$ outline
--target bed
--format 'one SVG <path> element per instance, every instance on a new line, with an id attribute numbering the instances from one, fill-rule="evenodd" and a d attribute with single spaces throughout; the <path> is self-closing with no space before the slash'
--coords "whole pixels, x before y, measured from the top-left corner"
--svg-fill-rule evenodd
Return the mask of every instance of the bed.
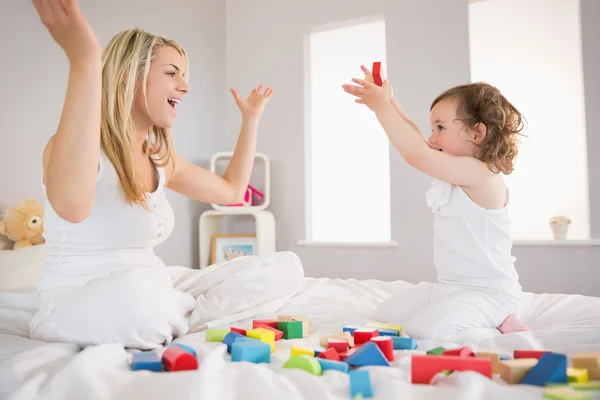
<path id="1" fill-rule="evenodd" d="M 301 370 L 283 369 L 282 365 L 289 357 L 291 344 L 301 343 L 316 347 L 321 336 L 340 332 L 343 325 L 367 323 L 374 320 L 374 313 L 378 304 L 393 293 L 410 288 L 413 284 L 401 281 L 385 282 L 374 280 L 303 278 L 300 290 L 275 308 L 262 310 L 259 314 L 226 319 L 206 327 L 251 327 L 253 319 L 273 318 L 279 315 L 301 315 L 311 318 L 314 331 L 306 338 L 277 342 L 270 364 L 231 363 L 224 344 L 205 341 L 205 330 L 197 329 L 176 341 L 194 347 L 198 354 L 201 367 L 195 371 L 154 373 L 146 371 L 130 371 L 131 353 L 117 345 L 90 346 L 82 350 L 75 345 L 34 341 L 28 338 L 28 324 L 36 310 L 37 300 L 34 290 L 36 275 L 31 268 L 22 268 L 29 274 L 16 285 L 0 285 L 0 398 L 29 399 L 162 399 L 168 396 L 178 399 L 303 399 L 351 399 L 347 374 L 328 370 L 321 376 L 313 376 Z M 510 355 L 514 349 L 548 349 L 570 355 L 583 352 L 600 352 L 600 298 L 555 294 L 528 294 L 528 305 L 520 317 L 533 331 L 502 335 L 492 340 L 468 344 L 474 351 L 479 348 L 494 349 Z M 414 385 L 410 383 L 410 356 L 438 346 L 457 347 L 452 344 L 421 341 L 416 351 L 396 351 L 392 367 L 369 367 L 375 399 L 542 399 L 542 389 L 524 385 L 506 385 L 497 376 L 491 380 L 473 372 L 455 373 L 438 381 L 435 385 Z M 30 259 L 39 264 L 39 255 L 32 251 Z"/>

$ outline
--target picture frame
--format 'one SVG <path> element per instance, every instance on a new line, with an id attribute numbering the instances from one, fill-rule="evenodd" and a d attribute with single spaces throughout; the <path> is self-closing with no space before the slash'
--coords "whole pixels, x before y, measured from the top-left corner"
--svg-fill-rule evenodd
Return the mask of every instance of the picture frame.
<path id="1" fill-rule="evenodd" d="M 211 240 L 211 264 L 230 260 L 240 256 L 249 256 L 256 255 L 256 251 L 257 243 L 256 234 L 213 234 Z"/>

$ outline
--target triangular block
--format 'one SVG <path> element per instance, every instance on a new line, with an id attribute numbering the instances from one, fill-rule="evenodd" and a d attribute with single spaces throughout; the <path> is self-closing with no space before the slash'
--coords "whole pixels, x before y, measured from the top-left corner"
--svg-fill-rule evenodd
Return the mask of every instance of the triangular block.
<path id="1" fill-rule="evenodd" d="M 532 367 L 519 383 L 540 386 L 544 386 L 549 383 L 567 383 L 567 359 L 566 355 L 553 353 L 545 353 L 539 360 L 536 365 Z"/>
<path id="2" fill-rule="evenodd" d="M 380 349 L 374 342 L 368 342 L 364 344 L 344 360 L 347 363 L 353 366 L 371 366 L 375 365 L 386 366 L 391 366 Z"/>

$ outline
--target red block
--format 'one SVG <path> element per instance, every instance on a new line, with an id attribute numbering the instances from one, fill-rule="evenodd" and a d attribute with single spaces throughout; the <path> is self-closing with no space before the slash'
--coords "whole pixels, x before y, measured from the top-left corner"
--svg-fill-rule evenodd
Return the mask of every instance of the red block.
<path id="1" fill-rule="evenodd" d="M 381 62 L 374 62 L 372 68 L 372 75 L 374 83 L 378 86 L 382 86 L 383 83 L 381 75 Z"/>
<path id="2" fill-rule="evenodd" d="M 246 330 L 239 328 L 232 327 L 230 330 L 232 332 L 236 332 L 241 334 L 245 336 L 246 336 L 247 332 Z"/>
<path id="3" fill-rule="evenodd" d="M 197 359 L 193 355 L 178 347 L 174 346 L 169 346 L 164 352 L 162 356 L 162 361 L 165 367 L 169 371 L 175 371 L 196 370 L 198 367 L 198 363 Z"/>
<path id="4" fill-rule="evenodd" d="M 331 360 L 340 361 L 340 355 L 336 349 L 334 348 L 328 348 L 326 351 L 322 352 L 318 355 L 318 358 L 322 358 Z"/>
<path id="5" fill-rule="evenodd" d="M 371 340 L 371 338 L 379 336 L 379 333 L 377 329 L 358 329 L 353 332 L 353 334 L 355 346 L 359 347 L 358 346 Z"/>
<path id="6" fill-rule="evenodd" d="M 350 348 L 349 350 L 345 352 L 339 353 L 340 357 L 340 361 L 344 361 L 347 357 L 354 353 L 357 349 L 358 348 Z"/>
<path id="7" fill-rule="evenodd" d="M 276 341 L 281 339 L 283 335 L 283 331 L 281 331 L 268 325 L 264 324 L 257 324 L 255 328 L 262 328 L 274 332 Z"/>
<path id="8" fill-rule="evenodd" d="M 339 339 L 331 338 L 333 339 L 328 339 L 328 348 L 333 348 L 337 351 L 341 353 L 348 351 L 349 345 L 347 341 L 343 339 Z"/>
<path id="9" fill-rule="evenodd" d="M 253 320 L 253 329 L 255 329 L 259 327 L 263 327 L 259 325 L 266 325 L 276 329 L 278 328 L 278 320 Z"/>
<path id="10" fill-rule="evenodd" d="M 467 347 L 459 347 L 461 348 L 449 349 L 444 350 L 443 355 L 446 356 L 450 356 L 471 357 L 475 357 L 475 355 L 471 349 Z"/>
<path id="11" fill-rule="evenodd" d="M 483 358 L 452 356 L 443 356 L 413 355 L 411 363 L 411 382 L 415 384 L 429 384 L 432 378 L 438 373 L 444 370 L 463 371 L 475 371 L 489 378 L 492 378 L 492 360 Z"/>
<path id="12" fill-rule="evenodd" d="M 549 350 L 514 350 L 514 356 L 513 354 L 514 359 L 523 358 L 534 358 L 539 360 L 545 353 L 549 352 Z"/>
<path id="13" fill-rule="evenodd" d="M 379 336 L 371 338 L 371 342 L 375 343 L 380 349 L 388 361 L 394 361 L 394 351 L 392 338 L 389 336 Z"/>

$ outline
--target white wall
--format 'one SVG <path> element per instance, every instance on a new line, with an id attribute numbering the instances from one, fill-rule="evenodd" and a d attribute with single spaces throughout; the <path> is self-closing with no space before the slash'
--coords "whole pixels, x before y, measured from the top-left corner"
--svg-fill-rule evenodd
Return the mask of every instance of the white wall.
<path id="1" fill-rule="evenodd" d="M 380 14 L 386 15 L 388 73 L 399 101 L 424 131 L 428 129 L 430 103 L 443 89 L 470 80 L 467 0 L 375 0 L 368 2 L 361 0 L 307 0 L 300 2 L 276 0 L 228 0 L 226 14 L 226 79 L 228 85 L 241 80 L 249 87 L 268 76 L 268 83 L 275 86 L 276 93 L 263 119 L 258 148 L 272 158 L 272 210 L 276 217 L 278 248 L 293 250 L 301 257 L 307 275 L 318 276 L 389 279 L 402 279 L 413 282 L 435 279 L 432 255 L 432 214 L 426 206 L 424 193 L 429 184 L 429 178 L 409 168 L 393 150 L 391 155 L 392 239 L 399 242 L 398 248 L 301 247 L 296 242 L 304 238 L 305 204 L 302 192 L 304 185 L 304 101 L 303 97 L 304 39 L 312 27 L 332 22 Z M 514 252 L 524 289 L 538 292 L 561 292 L 600 295 L 597 279 L 588 279 L 597 275 L 600 248 L 544 247 L 515 247 Z M 598 29 L 594 21 L 600 18 L 599 3 L 595 0 L 582 0 L 584 70 L 586 82 L 587 127 L 600 126 L 598 119 L 598 75 L 600 59 Z M 589 173 L 592 214 L 592 234 L 599 238 L 600 216 L 600 161 L 590 158 Z M 231 105 L 226 108 L 228 144 L 232 146 L 237 134 L 237 122 L 231 123 L 237 111 Z M 589 129 L 589 154 L 596 154 L 600 149 L 600 143 Z M 356 76 L 362 76 L 357 66 Z"/>
<path id="2" fill-rule="evenodd" d="M 0 130 L 0 210 L 31 196 L 43 201 L 41 159 L 43 147 L 56 128 L 59 120 L 65 93 L 68 71 L 68 62 L 62 51 L 53 41 L 38 17 L 31 1 L 13 0 L 2 0 L 0 15 L 0 27 L 3 39 L 1 45 L 0 105 L 2 126 Z M 189 53 L 191 91 L 182 104 L 174 131 L 175 143 L 179 152 L 193 162 L 207 167 L 211 155 L 221 147 L 224 139 L 224 117 L 225 95 L 229 95 L 225 86 L 225 65 L 224 37 L 225 1 L 203 0 L 79 0 L 80 6 L 104 46 L 112 36 L 121 30 L 134 26 L 178 40 Z M 156 249 L 166 263 L 196 267 L 198 263 L 197 247 L 198 239 L 197 221 L 200 213 L 207 207 L 171 192 L 170 197 L 176 216 L 175 230 L 168 241 Z"/>

